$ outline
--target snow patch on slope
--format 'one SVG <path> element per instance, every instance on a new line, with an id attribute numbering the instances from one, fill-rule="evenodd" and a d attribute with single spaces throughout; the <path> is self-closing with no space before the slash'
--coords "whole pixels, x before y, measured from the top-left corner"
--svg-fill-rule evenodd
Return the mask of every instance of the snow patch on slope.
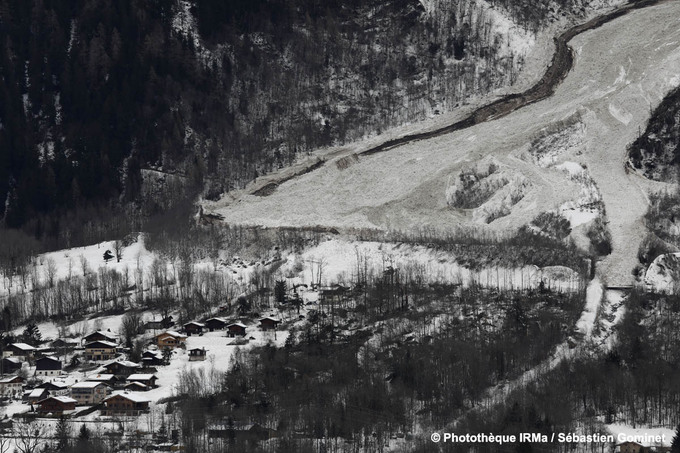
<path id="1" fill-rule="evenodd" d="M 680 287 L 680 253 L 672 253 L 658 256 L 650 265 L 646 272 L 644 281 L 648 288 L 654 292 L 667 293 L 676 292 Z"/>
<path id="2" fill-rule="evenodd" d="M 187 39 L 190 39 L 196 51 L 197 55 L 204 65 L 216 65 L 221 68 L 221 60 L 211 51 L 204 46 L 199 34 L 197 21 L 191 12 L 191 8 L 195 5 L 191 1 L 185 0 L 181 0 L 176 3 L 175 10 L 175 14 L 172 20 L 172 30 Z"/>
<path id="3" fill-rule="evenodd" d="M 520 27 L 515 23 L 499 8 L 492 7 L 486 0 L 478 0 L 477 2 L 481 10 L 487 17 L 493 34 L 499 42 L 499 48 L 502 56 L 512 57 L 514 55 L 526 56 L 536 44 L 536 38 L 534 34 Z"/>
<path id="4" fill-rule="evenodd" d="M 554 167 L 567 173 L 571 179 L 577 182 L 581 185 L 581 191 L 579 199 L 574 201 L 570 201 L 560 206 L 560 211 L 563 216 L 568 219 L 572 227 L 576 227 L 590 222 L 594 220 L 602 214 L 602 198 L 597 186 L 588 173 L 587 169 L 580 164 L 573 162 L 565 162 Z"/>

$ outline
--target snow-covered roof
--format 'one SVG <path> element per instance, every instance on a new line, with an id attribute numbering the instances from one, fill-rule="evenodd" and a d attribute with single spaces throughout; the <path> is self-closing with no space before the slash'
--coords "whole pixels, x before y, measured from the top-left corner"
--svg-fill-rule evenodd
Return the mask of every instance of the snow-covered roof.
<path id="1" fill-rule="evenodd" d="M 56 362 L 60 362 L 60 361 L 57 357 L 51 356 L 45 356 L 37 360 L 50 360 Z"/>
<path id="2" fill-rule="evenodd" d="M 16 364 L 20 364 L 22 363 L 21 360 L 18 359 L 13 357 L 11 357 L 3 359 L 6 360 Z"/>
<path id="3" fill-rule="evenodd" d="M 8 377 L 4 377 L 0 378 L 0 384 L 4 384 L 11 383 L 15 382 L 18 378 L 19 382 L 23 382 L 23 378 L 22 378 L 18 376 L 6 376 Z"/>
<path id="4" fill-rule="evenodd" d="M 131 374 L 127 379 L 127 381 L 142 381 L 146 380 L 157 379 L 157 377 L 153 374 Z"/>
<path id="5" fill-rule="evenodd" d="M 227 322 L 227 320 L 223 318 L 219 317 L 214 317 L 207 320 L 206 319 L 206 323 L 210 321 L 219 321 L 225 323 Z"/>
<path id="6" fill-rule="evenodd" d="M 44 388 L 55 387 L 60 389 L 64 389 L 68 388 L 68 384 L 61 382 L 44 382 L 37 386 L 36 388 Z"/>
<path id="7" fill-rule="evenodd" d="M 155 336 L 158 337 L 165 335 L 169 335 L 178 338 L 186 338 L 186 336 L 175 331 L 169 330 L 167 331 L 159 334 Z"/>
<path id="8" fill-rule="evenodd" d="M 29 395 L 29 398 L 36 398 L 41 396 L 46 390 L 42 388 L 38 388 L 32 390 Z"/>
<path id="9" fill-rule="evenodd" d="M 94 388 L 100 385 L 106 385 L 101 382 L 93 381 L 81 381 L 83 382 L 79 382 L 72 385 L 71 388 L 84 388 L 82 389 Z"/>
<path id="10" fill-rule="evenodd" d="M 193 325 L 201 327 L 205 327 L 205 324 L 193 321 L 191 321 L 189 322 L 184 324 L 184 326 Z"/>
<path id="11" fill-rule="evenodd" d="M 95 331 L 85 336 L 84 338 L 89 338 L 87 337 L 93 336 L 98 334 L 99 335 L 106 336 L 104 337 L 115 339 L 116 337 L 111 332 Z"/>
<path id="12" fill-rule="evenodd" d="M 97 340 L 86 344 L 85 348 L 88 348 L 92 346 L 92 345 L 99 344 L 112 348 L 119 346 L 115 343 L 103 340 Z"/>
<path id="13" fill-rule="evenodd" d="M 139 395 L 133 393 L 121 392 L 115 392 L 115 393 L 105 400 L 103 401 L 107 401 L 115 397 L 119 396 L 134 402 L 140 403 L 145 402 L 150 402 L 150 400 L 149 399 Z"/>
<path id="14" fill-rule="evenodd" d="M 77 403 L 77 400 L 74 399 L 66 396 L 53 396 L 39 402 L 42 402 L 51 399 L 67 404 L 70 403 Z"/>
<path id="15" fill-rule="evenodd" d="M 14 347 L 21 350 L 28 351 L 34 351 L 35 349 L 36 348 L 32 346 L 25 343 L 24 343 L 18 342 L 20 343 L 12 343 L 10 346 Z"/>
<path id="16" fill-rule="evenodd" d="M 246 327 L 247 326 L 240 322 L 236 322 L 231 324 L 230 324 L 227 326 L 228 328 L 234 326 L 236 326 L 241 327 L 245 329 Z"/>
<path id="17" fill-rule="evenodd" d="M 270 320 L 277 323 L 282 322 L 278 319 L 273 317 L 268 316 L 260 319 L 258 320 L 261 322 L 265 320 Z"/>
<path id="18" fill-rule="evenodd" d="M 114 360 L 103 365 L 106 368 L 114 364 L 118 364 L 118 365 L 130 368 L 138 368 L 142 367 L 138 364 L 128 360 Z"/>
<path id="19" fill-rule="evenodd" d="M 134 381 L 125 385 L 126 389 L 128 387 L 139 387 L 145 389 L 149 388 L 148 387 L 147 385 L 141 382 L 135 381 Z"/>
<path id="20" fill-rule="evenodd" d="M 114 374 L 96 374 L 98 375 L 93 375 L 86 377 L 86 380 L 89 381 L 97 382 L 108 381 L 116 377 L 115 376 Z"/>

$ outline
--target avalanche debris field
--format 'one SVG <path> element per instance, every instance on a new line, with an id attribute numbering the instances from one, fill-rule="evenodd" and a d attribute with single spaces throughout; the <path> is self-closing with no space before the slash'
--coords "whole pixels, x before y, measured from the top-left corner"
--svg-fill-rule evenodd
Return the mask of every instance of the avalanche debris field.
<path id="1" fill-rule="evenodd" d="M 385 152 L 363 155 L 352 147 L 336 154 L 326 165 L 285 178 L 264 196 L 252 195 L 252 189 L 205 205 L 207 210 L 221 214 L 227 223 L 270 226 L 319 226 L 341 228 L 362 227 L 409 230 L 413 228 L 470 225 L 493 231 L 505 231 L 523 225 L 540 212 L 554 210 L 578 210 L 581 218 L 591 208 L 583 203 L 584 180 L 590 181 L 590 188 L 602 202 L 613 240 L 613 251 L 599 268 L 611 284 L 628 284 L 637 259 L 636 252 L 644 231 L 641 219 L 647 207 L 646 191 L 654 184 L 625 169 L 626 148 L 644 128 L 651 111 L 677 83 L 680 65 L 680 2 L 663 2 L 657 5 L 634 10 L 599 27 L 576 36 L 570 41 L 575 61 L 571 71 L 550 97 L 528 105 L 505 116 L 436 137 L 403 144 Z M 455 203 L 456 195 L 477 198 L 470 203 Z M 459 184 L 472 174 L 473 184 Z M 574 165 L 580 166 L 581 177 L 573 173 Z"/>

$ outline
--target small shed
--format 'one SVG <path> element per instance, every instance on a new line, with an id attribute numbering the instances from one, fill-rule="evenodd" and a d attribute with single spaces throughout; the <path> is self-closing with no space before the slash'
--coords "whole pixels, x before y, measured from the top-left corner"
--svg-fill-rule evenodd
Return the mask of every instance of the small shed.
<path id="1" fill-rule="evenodd" d="M 246 326 L 240 322 L 236 322 L 236 323 L 229 324 L 227 327 L 227 336 L 232 337 L 240 336 L 242 337 L 246 335 Z"/>
<path id="2" fill-rule="evenodd" d="M 193 334 L 201 334 L 205 325 L 201 323 L 193 321 L 187 323 L 183 326 L 186 333 L 190 336 Z"/>
<path id="3" fill-rule="evenodd" d="M 156 382 L 158 378 L 152 374 L 132 374 L 126 380 L 128 383 L 133 382 L 139 382 L 151 388 L 156 388 Z"/>
<path id="4" fill-rule="evenodd" d="M 228 322 L 224 319 L 219 317 L 215 317 L 209 319 L 205 321 L 205 325 L 211 332 L 217 330 L 222 330 L 226 327 L 227 327 Z"/>
<path id="5" fill-rule="evenodd" d="M 147 367 L 159 365 L 163 365 L 164 363 L 163 358 L 161 353 L 156 351 L 145 351 L 142 355 L 141 361 L 143 366 Z"/>
<path id="6" fill-rule="evenodd" d="M 206 359 L 206 355 L 207 351 L 203 348 L 196 348 L 189 350 L 189 361 L 203 361 Z"/>
<path id="7" fill-rule="evenodd" d="M 51 347 L 54 349 L 73 349 L 77 347 L 78 346 L 78 342 L 73 340 L 65 340 L 60 338 L 51 342 Z"/>
<path id="8" fill-rule="evenodd" d="M 276 329 L 279 323 L 280 325 L 280 320 L 276 318 L 270 317 L 264 317 L 259 320 L 260 324 L 260 328 L 265 331 L 272 330 L 276 330 Z"/>
<path id="9" fill-rule="evenodd" d="M 144 325 L 144 330 L 160 330 L 167 329 L 171 327 L 175 324 L 172 316 L 168 316 L 159 320 L 155 320 L 147 321 Z"/>
<path id="10" fill-rule="evenodd" d="M 127 391 L 146 391 L 150 390 L 150 387 L 146 385 L 141 382 L 135 381 L 127 383 L 123 388 Z"/>

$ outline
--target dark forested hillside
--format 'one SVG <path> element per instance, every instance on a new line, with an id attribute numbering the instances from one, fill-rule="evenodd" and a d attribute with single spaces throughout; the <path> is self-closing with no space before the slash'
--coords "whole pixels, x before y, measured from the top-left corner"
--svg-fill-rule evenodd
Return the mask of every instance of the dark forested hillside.
<path id="1" fill-rule="evenodd" d="M 674 182 L 680 174 L 680 89 L 676 89 L 668 95 L 653 113 L 646 129 L 629 148 L 630 163 L 633 167 L 642 171 L 644 175 L 652 179 L 668 182 Z"/>
<path id="2" fill-rule="evenodd" d="M 441 111 L 450 110 L 471 95 L 479 95 L 513 82 L 524 58 L 516 43 L 531 42 L 533 32 L 557 13 L 546 6 L 555 2 L 511 2 L 379 0 L 254 0 L 244 1 L 199 0 L 195 2 L 172 0 L 126 1 L 79 0 L 75 2 L 0 0 L 0 215 L 6 227 L 18 227 L 41 239 L 82 238 L 83 209 L 89 210 L 88 219 L 101 219 L 93 229 L 106 229 L 115 213 L 149 213 L 170 207 L 172 200 L 201 192 L 209 198 L 241 186 L 264 172 L 291 163 L 297 155 L 318 147 L 346 142 Z M 149 196 L 148 184 L 172 185 L 172 190 L 160 190 L 164 197 Z M 518 23 L 510 31 L 496 26 L 499 14 Z M 567 12 L 582 2 L 566 0 Z M 499 9 L 490 13 L 489 3 Z"/>

